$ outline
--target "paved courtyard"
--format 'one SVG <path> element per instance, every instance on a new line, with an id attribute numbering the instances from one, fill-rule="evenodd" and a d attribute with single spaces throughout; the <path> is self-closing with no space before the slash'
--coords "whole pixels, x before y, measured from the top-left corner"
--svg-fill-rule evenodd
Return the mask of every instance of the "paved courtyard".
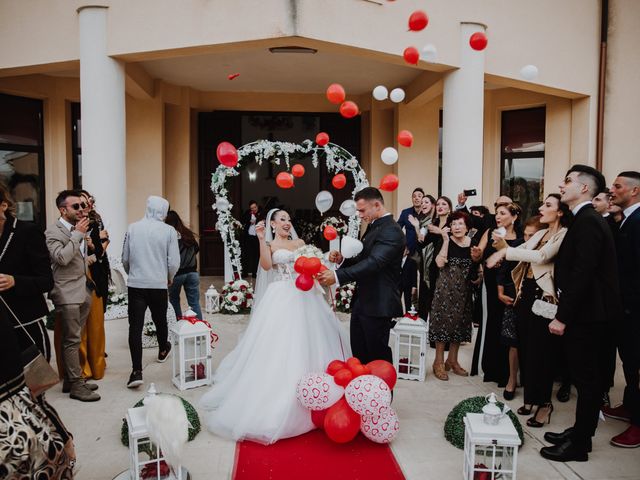
<path id="1" fill-rule="evenodd" d="M 126 318 L 106 322 L 108 366 L 104 379 L 98 381 L 102 401 L 95 403 L 80 403 L 62 394 L 60 386 L 54 387 L 47 395 L 75 437 L 78 460 L 77 480 L 109 480 L 128 468 L 128 451 L 120 442 L 120 428 L 127 409 L 143 397 L 146 389 L 152 381 L 160 392 L 179 393 L 171 383 L 171 362 L 160 364 L 155 362 L 157 349 L 146 349 L 143 356 L 145 385 L 138 390 L 128 390 L 125 385 L 130 371 L 130 359 L 127 342 L 128 324 Z M 479 377 L 458 377 L 452 374 L 448 382 L 437 381 L 429 369 L 425 382 L 400 380 L 396 386 L 393 405 L 400 419 L 402 429 L 391 447 L 408 480 L 432 479 L 445 480 L 462 478 L 462 452 L 444 440 L 443 427 L 447 414 L 456 403 L 471 396 L 502 392 L 493 384 L 484 384 Z M 608 419 L 600 423 L 589 462 L 564 464 L 545 461 L 537 452 L 544 444 L 543 433 L 563 429 L 572 423 L 575 400 L 575 390 L 569 403 L 556 402 L 551 424 L 540 429 L 527 428 L 522 418 L 526 441 L 519 454 L 518 477 L 526 480 L 547 479 L 631 480 L 640 478 L 640 449 L 621 449 L 609 446 L 609 438 L 626 428 L 622 422 Z M 235 443 L 215 436 L 205 430 L 186 446 L 184 462 L 195 480 L 230 479 L 234 461 Z M 214 353 L 214 366 L 236 344 L 248 321 L 248 316 L 232 316 L 215 314 L 208 317 L 220 339 Z M 198 408 L 198 401 L 205 387 L 180 393 L 184 398 Z M 615 387 L 610 394 L 614 402 L 620 400 L 624 383 L 619 368 Z M 470 364 L 472 344 L 461 347 L 461 364 L 466 367 Z M 515 410 L 521 405 L 522 394 L 519 388 L 517 397 L 508 404 Z M 212 280 L 220 287 L 221 279 L 202 280 L 202 291 Z M 432 364 L 434 351 L 429 350 L 427 365 Z M 344 326 L 348 329 L 348 315 L 341 315 Z"/>

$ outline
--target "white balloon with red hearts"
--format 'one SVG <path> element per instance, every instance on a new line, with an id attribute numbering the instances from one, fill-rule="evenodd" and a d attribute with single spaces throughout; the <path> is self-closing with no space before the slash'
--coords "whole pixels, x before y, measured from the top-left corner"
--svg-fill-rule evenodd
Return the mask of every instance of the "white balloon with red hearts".
<path id="1" fill-rule="evenodd" d="M 372 375 L 361 375 L 352 380 L 347 386 L 345 390 L 345 398 L 352 409 L 362 416 L 379 416 L 387 413 L 390 409 L 391 397 L 391 392 L 386 382 L 379 377 Z"/>
<path id="2" fill-rule="evenodd" d="M 395 438 L 399 431 L 399 421 L 396 413 L 390 406 L 386 414 L 379 416 L 363 416 L 361 420 L 361 431 L 366 438 L 376 443 L 389 443 Z"/>
<path id="3" fill-rule="evenodd" d="M 296 390 L 296 396 L 299 402 L 306 408 L 313 410 L 323 410 L 329 408 L 339 400 L 344 395 L 344 388 L 336 384 L 332 376 L 326 373 L 311 373 L 303 376 L 298 383 Z"/>

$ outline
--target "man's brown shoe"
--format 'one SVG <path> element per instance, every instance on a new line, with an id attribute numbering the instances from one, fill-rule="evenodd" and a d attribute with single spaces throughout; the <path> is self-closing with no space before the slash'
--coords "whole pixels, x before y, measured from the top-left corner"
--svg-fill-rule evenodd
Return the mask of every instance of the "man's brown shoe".
<path id="1" fill-rule="evenodd" d="M 85 402 L 92 402 L 97 401 L 101 399 L 100 395 L 93 391 L 83 383 L 77 382 L 71 387 L 70 398 Z"/>

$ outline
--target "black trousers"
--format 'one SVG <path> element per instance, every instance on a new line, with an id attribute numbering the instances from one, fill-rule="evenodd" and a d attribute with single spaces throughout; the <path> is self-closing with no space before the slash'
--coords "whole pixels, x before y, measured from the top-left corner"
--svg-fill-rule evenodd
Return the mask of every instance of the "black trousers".
<path id="1" fill-rule="evenodd" d="M 161 351 L 165 348 L 168 337 L 167 315 L 168 301 L 168 289 L 145 289 L 128 287 L 128 294 L 129 338 L 128 338 L 133 370 L 142 370 L 142 335 L 146 308 L 150 309 L 153 322 L 155 325 L 159 348 Z"/>
<path id="2" fill-rule="evenodd" d="M 565 332 L 565 345 L 571 378 L 577 390 L 577 398 L 574 430 L 572 436 L 576 443 L 583 444 L 595 434 L 599 417 L 599 413 L 602 403 L 603 394 L 607 387 L 607 362 L 611 350 L 610 345 L 612 341 L 611 326 L 604 323 L 581 323 L 567 325 Z"/>
<path id="3" fill-rule="evenodd" d="M 256 235 L 246 235 L 244 238 L 242 254 L 242 264 L 243 272 L 245 275 L 252 274 L 255 278 L 259 261 L 259 241 Z"/>
<path id="4" fill-rule="evenodd" d="M 625 407 L 631 414 L 631 423 L 640 427 L 640 325 L 639 318 L 640 312 L 633 312 L 629 309 L 625 309 L 619 329 L 618 338 L 618 348 L 622 363 L 626 384 L 624 392 L 623 403 Z"/>
<path id="5" fill-rule="evenodd" d="M 392 363 L 392 351 L 389 345 L 390 330 L 392 325 L 390 317 L 383 317 L 363 315 L 360 311 L 358 298 L 353 305 L 350 324 L 350 341 L 353 355 L 357 358 L 364 364 L 377 359 L 385 360 Z"/>
<path id="6" fill-rule="evenodd" d="M 516 325 L 518 341 L 518 354 L 521 372 L 521 378 L 524 388 L 524 404 L 539 405 L 551 402 L 554 377 L 557 372 L 558 359 L 560 346 L 560 337 L 550 334 L 548 327 L 550 320 L 536 315 L 530 310 L 535 299 L 540 298 L 542 293 L 533 279 L 525 279 L 522 285 L 522 292 L 516 308 Z"/>

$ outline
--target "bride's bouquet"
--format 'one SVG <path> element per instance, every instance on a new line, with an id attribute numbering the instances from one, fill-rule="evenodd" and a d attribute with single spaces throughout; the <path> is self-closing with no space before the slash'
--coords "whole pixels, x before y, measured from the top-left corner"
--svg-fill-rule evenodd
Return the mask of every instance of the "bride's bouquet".
<path id="1" fill-rule="evenodd" d="M 313 245 L 309 244 L 305 244 L 294 251 L 295 260 L 301 257 L 311 258 L 315 257 L 323 261 L 324 259 L 324 254 L 320 249 Z"/>
<path id="2" fill-rule="evenodd" d="M 334 227 L 339 237 L 340 236 L 345 236 L 348 232 L 348 224 L 343 220 L 339 218 L 331 216 L 326 218 L 321 224 L 319 228 L 320 232 L 324 232 L 324 229 L 328 226 Z"/>

